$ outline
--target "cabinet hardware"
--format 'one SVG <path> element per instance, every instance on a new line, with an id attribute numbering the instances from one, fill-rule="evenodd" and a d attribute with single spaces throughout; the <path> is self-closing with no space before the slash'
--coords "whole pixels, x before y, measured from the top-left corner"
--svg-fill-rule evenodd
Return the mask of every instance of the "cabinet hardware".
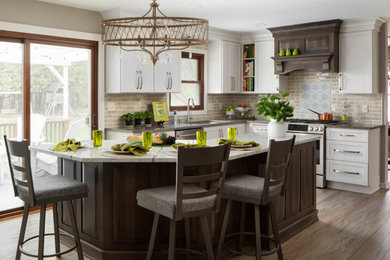
<path id="1" fill-rule="evenodd" d="M 170 90 L 172 90 L 172 81 L 173 83 L 172 78 L 172 74 L 170 71 L 169 75 L 170 83 Z"/>
<path id="2" fill-rule="evenodd" d="M 139 72 L 137 69 L 136 73 L 137 81 L 137 85 L 136 89 L 139 89 L 140 83 L 140 79 Z"/>
<path id="3" fill-rule="evenodd" d="M 360 173 L 358 172 L 342 171 L 334 169 L 333 169 L 333 172 L 338 173 L 342 173 L 356 175 L 360 175 Z"/>
<path id="4" fill-rule="evenodd" d="M 143 85 L 143 80 L 142 71 L 140 71 L 140 75 L 141 81 L 140 89 L 142 89 Z"/>
<path id="5" fill-rule="evenodd" d="M 235 83 L 234 76 L 231 76 L 231 91 L 234 91 L 235 89 Z"/>
<path id="6" fill-rule="evenodd" d="M 350 134 L 339 134 L 340 136 L 349 137 L 353 137 L 356 135 Z"/>
<path id="7" fill-rule="evenodd" d="M 166 89 L 169 90 L 169 74 L 170 73 L 166 72 L 166 77 L 167 81 L 166 82 Z"/>
<path id="8" fill-rule="evenodd" d="M 332 149 L 336 152 L 347 153 L 359 154 L 361 152 L 359 151 L 352 151 L 346 150 Z"/>

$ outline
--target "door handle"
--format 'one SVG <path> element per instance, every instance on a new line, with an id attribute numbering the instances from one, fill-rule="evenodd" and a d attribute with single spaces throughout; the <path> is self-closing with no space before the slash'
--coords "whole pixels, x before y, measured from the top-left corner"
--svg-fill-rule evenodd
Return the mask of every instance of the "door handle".
<path id="1" fill-rule="evenodd" d="M 139 89 L 140 81 L 139 71 L 137 69 L 136 73 L 137 81 L 137 85 L 136 89 Z"/>
<path id="2" fill-rule="evenodd" d="M 235 90 L 235 85 L 234 76 L 231 76 L 231 91 Z"/>
<path id="3" fill-rule="evenodd" d="M 171 91 L 172 87 L 172 75 L 170 74 L 172 74 L 170 71 L 169 76 L 169 80 L 170 84 L 169 82 L 170 86 L 169 88 Z"/>
<path id="4" fill-rule="evenodd" d="M 359 151 L 352 151 L 346 150 L 332 149 L 336 152 L 347 153 L 359 154 L 361 152 Z"/>
<path id="5" fill-rule="evenodd" d="M 338 173 L 342 173 L 356 175 L 360 175 L 360 173 L 358 172 L 342 171 L 334 169 L 333 169 L 333 172 Z"/>
<path id="6" fill-rule="evenodd" d="M 169 74 L 170 73 L 166 72 L 166 89 L 169 90 Z"/>
<path id="7" fill-rule="evenodd" d="M 140 75 L 141 81 L 140 89 L 142 89 L 143 85 L 143 80 L 142 71 L 140 71 Z"/>
<path id="8" fill-rule="evenodd" d="M 356 135 L 350 134 L 339 134 L 340 136 L 349 137 L 353 137 Z"/>

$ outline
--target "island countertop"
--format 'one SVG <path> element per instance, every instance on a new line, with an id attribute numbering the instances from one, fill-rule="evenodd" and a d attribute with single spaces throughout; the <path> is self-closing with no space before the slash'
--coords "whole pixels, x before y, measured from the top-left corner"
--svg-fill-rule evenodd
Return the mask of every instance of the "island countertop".
<path id="1" fill-rule="evenodd" d="M 47 144 L 31 145 L 29 149 L 33 152 L 40 152 L 60 157 L 60 158 L 69 159 L 82 162 L 138 162 L 142 163 L 153 162 L 176 162 L 177 150 L 170 146 L 153 146 L 147 154 L 141 156 L 137 156 L 125 154 L 118 154 L 111 151 L 110 147 L 115 144 L 120 143 L 125 143 L 125 140 L 104 140 L 102 147 L 97 148 L 92 146 L 92 141 L 83 141 L 81 147 L 75 151 L 63 152 L 53 152 L 54 144 Z M 259 147 L 249 148 L 232 149 L 230 155 L 229 160 L 239 159 L 244 157 L 267 152 L 269 141 L 267 136 L 264 132 L 259 134 L 252 134 L 238 135 L 236 140 L 243 141 L 254 141 L 260 144 Z M 314 135 L 305 136 L 297 135 L 295 143 L 300 144 L 310 142 L 318 139 L 318 137 Z M 208 146 L 217 146 L 217 139 L 210 139 L 206 141 Z M 293 134 L 287 134 L 286 139 L 291 138 Z"/>

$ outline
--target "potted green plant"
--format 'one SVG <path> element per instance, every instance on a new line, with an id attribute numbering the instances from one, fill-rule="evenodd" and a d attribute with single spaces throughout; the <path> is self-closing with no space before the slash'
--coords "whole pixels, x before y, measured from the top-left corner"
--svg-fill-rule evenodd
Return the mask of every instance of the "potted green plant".
<path id="1" fill-rule="evenodd" d="M 264 115 L 270 122 L 268 125 L 268 138 L 282 138 L 286 136 L 286 126 L 284 122 L 285 119 L 293 116 L 294 107 L 290 105 L 289 101 L 285 99 L 291 93 L 284 93 L 278 89 L 278 94 L 274 95 L 269 94 L 265 97 L 261 98 L 257 105 L 258 115 Z"/>
<path id="2" fill-rule="evenodd" d="M 145 118 L 145 123 L 146 125 L 150 125 L 152 124 L 153 114 L 153 113 L 149 111 L 145 111 L 143 114 L 144 120 Z"/>
<path id="3" fill-rule="evenodd" d="M 134 115 L 135 126 L 140 126 L 142 122 L 143 116 L 143 112 L 135 112 Z"/>
<path id="4" fill-rule="evenodd" d="M 121 117 L 121 119 L 125 120 L 125 126 L 132 126 L 134 117 L 134 115 L 130 113 L 125 113 L 127 114 L 123 114 Z"/>

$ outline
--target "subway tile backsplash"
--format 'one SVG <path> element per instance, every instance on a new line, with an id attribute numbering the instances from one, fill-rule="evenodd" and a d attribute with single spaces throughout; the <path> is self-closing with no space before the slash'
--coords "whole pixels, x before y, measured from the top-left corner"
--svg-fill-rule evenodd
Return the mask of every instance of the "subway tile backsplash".
<path id="1" fill-rule="evenodd" d="M 338 90 L 338 77 L 336 73 L 330 73 L 327 75 L 319 75 L 315 72 L 305 71 L 290 72 L 289 81 L 289 89 L 290 95 L 288 98 L 295 108 L 294 115 L 295 118 L 317 118 L 317 115 L 305 109 L 307 107 L 311 107 L 319 112 L 329 112 L 333 113 L 335 120 L 341 120 L 344 102 L 346 101 L 349 120 L 355 122 L 377 124 L 381 124 L 382 94 L 362 95 L 341 94 Z M 118 127 L 123 126 L 124 122 L 120 118 L 121 115 L 128 112 L 151 110 L 151 101 L 166 101 L 166 94 L 105 94 L 105 127 Z M 226 119 L 225 108 L 231 104 L 234 108 L 240 104 L 250 106 L 251 110 L 247 114 L 254 115 L 261 119 L 265 118 L 257 115 L 256 106 L 259 99 L 265 95 L 247 94 L 208 94 L 208 113 L 204 115 L 193 115 L 195 120 L 214 119 Z M 108 111 L 107 103 L 112 101 L 115 105 L 115 111 Z M 362 113 L 361 107 L 365 103 L 368 107 L 368 113 Z M 184 121 L 185 116 L 180 117 Z"/>

